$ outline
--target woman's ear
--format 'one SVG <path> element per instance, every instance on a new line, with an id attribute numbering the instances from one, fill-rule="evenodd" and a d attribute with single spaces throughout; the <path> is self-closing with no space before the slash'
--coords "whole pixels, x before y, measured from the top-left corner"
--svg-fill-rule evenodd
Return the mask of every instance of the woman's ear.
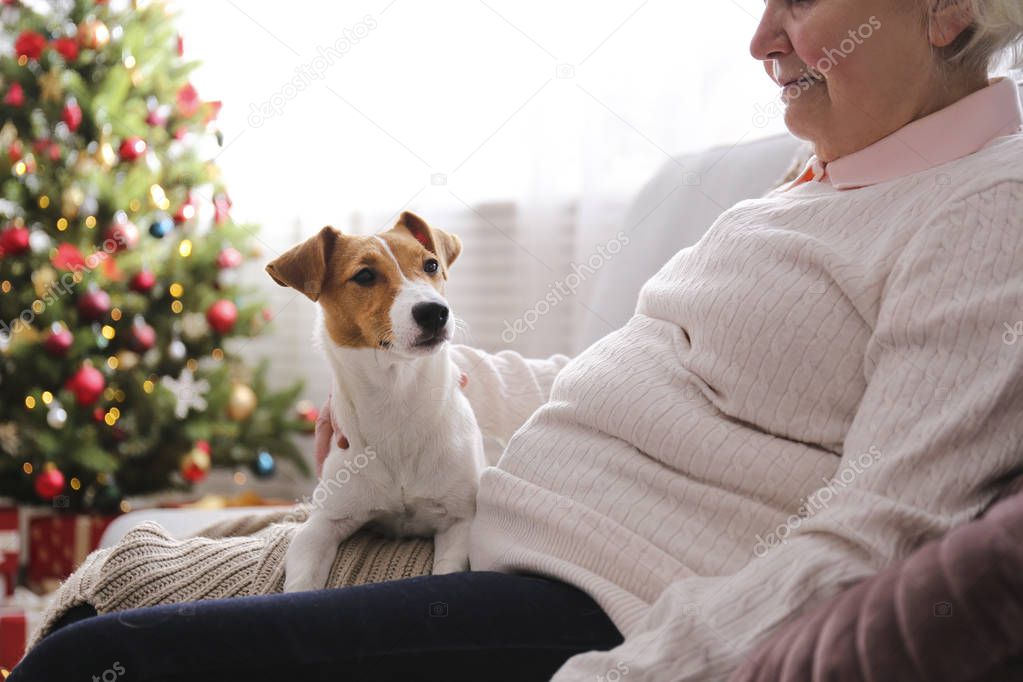
<path id="1" fill-rule="evenodd" d="M 293 288 L 301 292 L 313 301 L 317 301 L 321 293 L 329 261 L 341 236 L 341 232 L 330 226 L 326 226 L 316 235 L 293 247 L 266 265 L 266 271 L 279 285 Z"/>
<path id="2" fill-rule="evenodd" d="M 973 24 L 975 18 L 970 0 L 929 0 L 929 39 L 932 46 L 940 48 L 947 47 L 956 41 L 963 32 Z"/>

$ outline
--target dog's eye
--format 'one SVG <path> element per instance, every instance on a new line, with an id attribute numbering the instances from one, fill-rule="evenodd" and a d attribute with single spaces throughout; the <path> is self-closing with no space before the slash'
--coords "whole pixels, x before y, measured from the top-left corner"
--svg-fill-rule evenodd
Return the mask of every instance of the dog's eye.
<path id="1" fill-rule="evenodd" d="M 368 268 L 363 268 L 350 279 L 355 282 L 363 286 L 369 286 L 375 281 L 376 277 L 374 272 Z"/>
<path id="2" fill-rule="evenodd" d="M 426 273 L 432 274 L 437 272 L 439 268 L 439 262 L 435 259 L 428 259 L 424 264 L 424 269 Z"/>

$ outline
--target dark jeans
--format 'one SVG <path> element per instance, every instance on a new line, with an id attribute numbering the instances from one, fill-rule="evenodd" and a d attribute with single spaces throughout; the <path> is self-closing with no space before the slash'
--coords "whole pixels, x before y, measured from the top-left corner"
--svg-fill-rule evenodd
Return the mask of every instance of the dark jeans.
<path id="1" fill-rule="evenodd" d="M 13 671 L 7 682 L 82 682 L 183 681 L 332 680 L 430 680 L 483 682 L 546 680 L 571 656 L 588 650 L 613 648 L 624 639 L 599 606 L 583 592 L 565 583 L 537 576 L 482 572 L 466 572 L 307 592 L 212 600 L 149 607 L 89 617 L 80 611 L 63 618 L 60 627 L 39 643 Z"/>

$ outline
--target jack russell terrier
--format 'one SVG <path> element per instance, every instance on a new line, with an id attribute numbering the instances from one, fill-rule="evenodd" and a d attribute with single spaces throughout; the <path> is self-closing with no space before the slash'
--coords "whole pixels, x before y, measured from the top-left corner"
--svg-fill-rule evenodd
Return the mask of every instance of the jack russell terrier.
<path id="1" fill-rule="evenodd" d="M 453 316 L 443 294 L 450 267 L 462 250 L 459 237 L 431 227 L 415 214 L 403 211 L 394 228 L 374 236 L 348 236 L 329 226 L 270 262 L 265 269 L 278 284 L 294 288 L 319 304 L 314 340 L 322 346 L 333 374 L 332 417 L 350 442 L 348 451 L 333 450 L 324 462 L 310 515 L 292 538 L 285 558 L 285 593 L 325 588 L 339 543 L 364 526 L 394 537 L 435 537 L 434 575 L 467 570 L 469 532 L 481 470 L 487 465 L 482 437 L 470 404 L 459 388 L 460 373 L 450 356 Z"/>

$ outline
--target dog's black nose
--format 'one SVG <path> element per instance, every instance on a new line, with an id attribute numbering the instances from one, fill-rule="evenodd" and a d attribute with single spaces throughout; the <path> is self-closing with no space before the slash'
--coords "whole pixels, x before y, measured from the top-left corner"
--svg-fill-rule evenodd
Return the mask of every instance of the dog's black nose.
<path id="1" fill-rule="evenodd" d="M 412 308 L 412 315 L 414 320 L 424 331 L 434 333 L 443 328 L 447 321 L 449 313 L 448 307 L 442 304 L 433 302 L 415 304 Z"/>

